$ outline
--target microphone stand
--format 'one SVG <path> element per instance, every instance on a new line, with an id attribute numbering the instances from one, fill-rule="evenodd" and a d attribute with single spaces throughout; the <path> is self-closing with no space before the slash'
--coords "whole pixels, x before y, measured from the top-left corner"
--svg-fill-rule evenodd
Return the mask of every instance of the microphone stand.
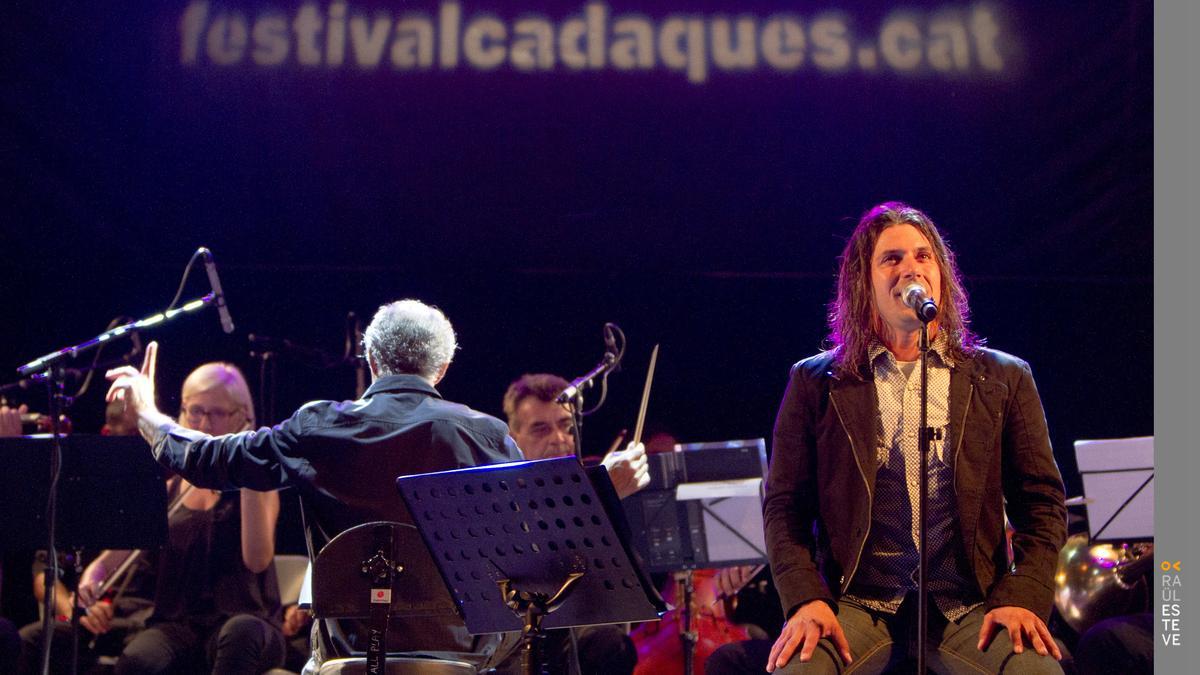
<path id="1" fill-rule="evenodd" d="M 596 377 L 605 377 L 616 369 L 624 352 L 624 336 L 621 332 L 621 349 L 617 350 L 610 337 L 609 325 L 619 331 L 615 324 L 606 324 L 606 350 L 600 362 L 589 372 L 572 382 L 570 386 L 574 388 L 573 395 L 569 395 L 563 403 L 569 408 L 573 421 L 573 440 L 575 457 L 578 463 L 583 467 L 582 425 L 584 415 L 593 412 L 603 404 L 605 397 L 603 393 L 600 401 L 594 409 L 585 414 L 583 391 L 592 385 Z M 575 629 L 569 629 L 571 658 L 569 666 L 572 674 L 580 673 Z"/>
<path id="2" fill-rule="evenodd" d="M 130 322 L 109 330 L 84 342 L 46 354 L 18 368 L 18 373 L 23 376 L 38 374 L 34 379 L 51 378 L 53 371 L 52 366 L 69 357 L 74 358 L 80 354 L 111 340 L 137 331 L 167 322 L 182 314 L 196 311 L 217 301 L 214 293 L 208 293 L 202 297 L 188 302 L 180 307 L 154 314 L 141 320 Z"/>
<path id="3" fill-rule="evenodd" d="M 610 372 L 619 362 L 617 355 L 610 351 L 606 351 L 600 363 L 587 373 L 576 380 L 573 384 L 575 388 L 575 395 L 569 398 L 566 402 L 572 414 L 574 432 L 573 436 L 575 453 L 577 459 L 582 466 L 583 460 L 582 435 L 582 426 L 584 414 L 583 397 L 583 391 L 592 385 L 595 379 Z"/>
<path id="4" fill-rule="evenodd" d="M 43 573 L 43 606 L 41 672 L 45 675 L 49 673 L 51 650 L 56 625 L 55 600 L 56 583 L 60 575 L 55 536 L 58 479 L 61 472 L 63 435 L 59 420 L 63 410 L 69 403 L 65 390 L 66 373 L 63 368 L 50 367 L 45 372 L 52 439 L 50 488 L 46 509 L 47 533 L 47 567 Z M 72 631 L 70 638 L 73 642 L 76 636 Z M 72 672 L 76 669 L 73 655 Z"/>
<path id="5" fill-rule="evenodd" d="M 928 580 L 927 523 L 928 470 L 931 435 L 927 420 L 928 408 L 928 357 L 929 347 L 928 324 L 932 317 L 928 319 L 918 312 L 921 323 L 919 343 L 920 361 L 920 403 L 918 444 L 920 461 L 919 469 L 918 530 L 919 563 L 918 568 L 917 675 L 925 675 L 928 616 L 927 587 Z"/>
<path id="6" fill-rule="evenodd" d="M 368 387 L 368 362 L 362 351 L 362 332 L 359 320 L 354 312 L 348 312 L 344 353 L 340 356 L 334 356 L 325 350 L 299 343 L 287 338 L 278 338 L 255 333 L 248 334 L 248 342 L 252 345 L 248 355 L 259 362 L 259 377 L 258 402 L 255 409 L 259 411 L 259 421 L 265 420 L 269 424 L 276 420 L 275 410 L 278 368 L 281 358 L 286 357 L 307 367 L 326 370 L 348 365 L 355 370 L 355 398 L 361 398 Z"/>
<path id="7" fill-rule="evenodd" d="M 615 323 L 606 323 L 604 327 L 605 351 L 601 361 L 587 373 L 571 382 L 556 399 L 558 403 L 567 405 L 572 413 L 574 429 L 574 449 L 577 460 L 582 467 L 583 461 L 582 432 L 582 417 L 593 413 L 601 407 L 606 400 L 608 375 L 618 370 L 625 351 L 626 341 L 623 331 Z M 583 391 L 591 386 L 597 377 L 603 377 L 600 400 L 593 409 L 585 412 L 583 405 Z"/>
<path id="8" fill-rule="evenodd" d="M 78 673 L 79 655 L 79 632 L 80 620 L 86 613 L 79 603 L 77 590 L 71 597 L 70 631 L 71 657 L 71 666 L 70 671 L 73 675 Z M 76 588 L 82 577 L 83 568 L 81 564 L 81 549 L 76 547 L 74 551 L 74 557 Z"/>

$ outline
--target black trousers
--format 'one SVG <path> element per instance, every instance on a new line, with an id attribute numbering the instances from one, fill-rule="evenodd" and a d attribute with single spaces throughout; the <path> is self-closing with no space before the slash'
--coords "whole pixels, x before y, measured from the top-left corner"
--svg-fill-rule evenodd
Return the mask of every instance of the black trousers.
<path id="1" fill-rule="evenodd" d="M 169 673 L 208 673 L 256 675 L 284 663 L 286 652 L 286 644 L 280 629 L 269 622 L 254 616 L 242 614 L 228 619 L 215 630 L 206 630 L 201 626 L 185 622 L 153 624 L 139 633 L 126 647 L 116 665 L 116 675 L 165 675 Z"/>

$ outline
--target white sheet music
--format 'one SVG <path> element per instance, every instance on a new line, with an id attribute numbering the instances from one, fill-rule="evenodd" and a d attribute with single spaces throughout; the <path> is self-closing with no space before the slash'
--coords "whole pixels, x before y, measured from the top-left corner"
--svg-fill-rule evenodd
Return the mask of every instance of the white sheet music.
<path id="1" fill-rule="evenodd" d="M 679 484 L 676 489 L 676 499 L 682 501 L 701 499 L 714 499 L 730 497 L 759 497 L 762 478 L 747 478 L 734 480 Z"/>
<path id="2" fill-rule="evenodd" d="M 1083 483 L 1084 495 L 1090 501 L 1086 505 L 1090 536 L 1097 541 L 1127 541 L 1153 538 L 1154 498 L 1154 472 L 1153 437 L 1133 437 L 1135 438 L 1075 441 L 1077 463 Z"/>

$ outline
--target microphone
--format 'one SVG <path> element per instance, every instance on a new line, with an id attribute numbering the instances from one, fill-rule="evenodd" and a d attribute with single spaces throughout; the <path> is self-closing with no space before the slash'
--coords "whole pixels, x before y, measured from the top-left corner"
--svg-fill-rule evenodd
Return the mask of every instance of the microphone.
<path id="1" fill-rule="evenodd" d="M 618 362 L 617 356 L 610 352 L 606 352 L 601 362 L 589 372 L 575 379 L 556 397 L 555 402 L 559 404 L 564 404 L 573 401 L 582 389 L 590 385 L 596 377 L 612 369 Z"/>
<path id="2" fill-rule="evenodd" d="M 605 348 L 605 359 L 611 355 L 612 359 L 616 360 L 612 372 L 616 372 L 620 371 L 620 362 L 617 358 L 619 353 L 616 343 L 616 338 L 614 332 L 614 328 L 619 329 L 614 323 L 605 323 L 603 329 Z"/>
<path id="3" fill-rule="evenodd" d="M 205 247 L 201 247 L 198 252 L 202 254 L 204 258 L 205 269 L 210 283 L 223 331 L 228 335 L 234 331 L 234 326 L 219 279 L 211 251 Z"/>
<path id="4" fill-rule="evenodd" d="M 588 382 L 588 378 L 586 376 L 577 378 L 573 381 L 556 397 L 555 402 L 558 404 L 565 404 L 573 400 L 583 386 Z"/>
<path id="5" fill-rule="evenodd" d="M 920 283 L 912 282 L 902 291 L 902 298 L 905 304 L 914 310 L 918 319 L 925 323 L 929 323 L 937 317 L 938 311 L 937 305 Z"/>
<path id="6" fill-rule="evenodd" d="M 606 377 L 608 373 L 615 372 L 618 368 L 624 352 L 625 336 L 618 326 L 613 323 L 605 323 L 604 328 L 604 338 L 606 350 L 600 363 L 587 373 L 575 379 L 556 397 L 555 402 L 559 404 L 565 404 L 574 400 L 583 388 L 590 386 L 595 378 L 602 375 Z M 619 335 L 621 344 L 618 351 L 616 336 Z"/>

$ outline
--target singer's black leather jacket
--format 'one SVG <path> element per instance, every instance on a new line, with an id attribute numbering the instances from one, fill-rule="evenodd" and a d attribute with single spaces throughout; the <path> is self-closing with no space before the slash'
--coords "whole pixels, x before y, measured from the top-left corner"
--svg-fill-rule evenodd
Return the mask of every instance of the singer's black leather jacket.
<path id="1" fill-rule="evenodd" d="M 1053 582 L 1059 551 L 1067 535 L 1063 484 L 1053 456 L 1043 410 L 1028 364 L 1003 352 L 981 348 L 950 372 L 949 435 L 962 549 L 988 609 L 1008 605 L 1024 607 L 1046 620 L 1053 600 Z M 768 553 L 786 616 L 814 598 L 831 602 L 849 587 L 869 532 L 875 478 L 878 406 L 871 372 L 864 370 L 862 379 L 834 374 L 834 354 L 825 352 L 795 364 L 777 417 L 764 511 Z M 1009 569 L 1004 520 L 1005 510 L 1016 531 L 1012 541 L 1015 565 Z"/>

